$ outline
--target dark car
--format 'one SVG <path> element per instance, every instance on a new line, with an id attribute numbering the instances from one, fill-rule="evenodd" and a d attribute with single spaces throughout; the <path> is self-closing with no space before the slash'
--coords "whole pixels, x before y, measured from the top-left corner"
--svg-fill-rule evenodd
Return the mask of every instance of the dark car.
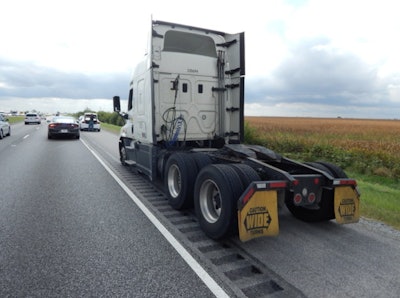
<path id="1" fill-rule="evenodd" d="M 75 118 L 68 116 L 57 116 L 59 117 L 54 117 L 52 121 L 48 124 L 48 139 L 50 139 L 54 137 L 73 137 L 77 139 L 81 138 L 80 137 L 80 127 L 78 122 Z"/>

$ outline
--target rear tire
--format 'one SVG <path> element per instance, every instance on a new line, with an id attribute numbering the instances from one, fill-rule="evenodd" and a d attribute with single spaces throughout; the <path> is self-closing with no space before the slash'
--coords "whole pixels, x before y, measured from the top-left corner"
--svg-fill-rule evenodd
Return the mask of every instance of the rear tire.
<path id="1" fill-rule="evenodd" d="M 293 200 L 292 195 L 286 199 L 286 205 L 292 215 L 301 220 L 307 222 L 315 222 L 328 221 L 335 218 L 334 209 L 334 192 L 331 190 L 323 189 L 321 197 L 321 201 L 317 205 L 315 209 L 308 208 L 300 206 L 295 206 Z M 326 172 L 330 174 L 335 178 L 347 178 L 342 176 L 346 176 L 343 170 L 336 166 L 332 164 L 323 162 L 310 162 L 306 164 L 315 168 Z"/>
<path id="2" fill-rule="evenodd" d="M 207 166 L 201 170 L 196 180 L 194 194 L 194 201 L 196 214 L 201 228 L 207 236 L 213 239 L 219 239 L 227 237 L 237 233 L 238 229 L 237 208 L 237 202 L 244 189 L 241 179 L 232 166 L 227 164 L 215 164 Z"/>
<path id="3" fill-rule="evenodd" d="M 327 168 L 332 174 L 334 178 L 348 178 L 347 174 L 338 166 L 334 164 L 326 162 L 320 162 L 316 163 L 319 164 Z"/>
<path id="4" fill-rule="evenodd" d="M 260 181 L 261 179 L 257 172 L 251 167 L 245 164 L 231 164 L 231 165 L 241 179 L 243 185 L 245 189 L 249 186 L 251 182 L 256 181 Z"/>
<path id="5" fill-rule="evenodd" d="M 173 154 L 168 158 L 165 169 L 164 182 L 168 197 L 169 204 L 175 209 L 179 210 L 193 207 L 193 187 L 198 172 L 196 164 L 190 154 L 178 152 Z"/>
<path id="6" fill-rule="evenodd" d="M 127 166 L 126 159 L 127 161 L 127 157 L 125 145 L 124 145 L 122 141 L 119 145 L 119 151 L 120 157 L 120 161 L 123 166 Z"/>
<path id="7" fill-rule="evenodd" d="M 212 162 L 211 158 L 207 154 L 199 152 L 194 152 L 196 153 L 191 153 L 191 155 L 190 155 L 194 160 L 197 166 L 198 171 L 199 171 L 206 166 L 212 164 Z"/>

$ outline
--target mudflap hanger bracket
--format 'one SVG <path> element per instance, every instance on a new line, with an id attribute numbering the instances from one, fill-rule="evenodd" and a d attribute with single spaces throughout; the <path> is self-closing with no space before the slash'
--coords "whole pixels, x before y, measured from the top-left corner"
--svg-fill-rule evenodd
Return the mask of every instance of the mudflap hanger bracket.
<path id="1" fill-rule="evenodd" d="M 278 203 L 278 192 L 287 188 L 289 184 L 285 181 L 260 181 L 258 182 L 252 182 L 238 200 L 238 223 L 239 239 L 243 242 L 259 237 L 268 236 L 275 236 L 279 234 Z"/>

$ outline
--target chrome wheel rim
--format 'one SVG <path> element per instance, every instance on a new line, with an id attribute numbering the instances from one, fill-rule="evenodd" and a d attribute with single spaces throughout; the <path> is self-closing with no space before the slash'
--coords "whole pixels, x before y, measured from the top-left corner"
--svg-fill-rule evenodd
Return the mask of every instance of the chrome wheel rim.
<path id="1" fill-rule="evenodd" d="M 219 189 L 215 182 L 209 179 L 203 182 L 200 189 L 199 196 L 199 203 L 202 214 L 205 220 L 210 223 L 214 223 L 217 222 L 221 215 L 222 208 L 221 201 L 221 194 Z"/>
<path id="2" fill-rule="evenodd" d="M 180 194 L 182 185 L 181 184 L 182 179 L 181 177 L 181 173 L 178 166 L 175 164 L 171 165 L 171 166 L 168 171 L 168 175 L 167 179 L 168 183 L 168 189 L 170 194 L 173 198 L 177 198 Z"/>

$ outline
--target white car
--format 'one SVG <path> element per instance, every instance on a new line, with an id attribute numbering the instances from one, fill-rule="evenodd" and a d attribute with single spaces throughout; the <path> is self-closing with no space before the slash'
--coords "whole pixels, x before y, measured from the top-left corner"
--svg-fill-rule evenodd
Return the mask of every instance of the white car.
<path id="1" fill-rule="evenodd" d="M 7 118 L 1 114 L 0 115 L 0 139 L 3 139 L 4 136 L 10 136 L 11 134 L 11 128 Z"/>
<path id="2" fill-rule="evenodd" d="M 79 117 L 80 128 L 81 132 L 82 130 L 93 131 L 100 131 L 101 127 L 100 121 L 99 121 L 96 113 L 85 113 L 84 115 Z M 92 125 L 91 127 L 91 123 L 92 121 Z"/>
<path id="3" fill-rule="evenodd" d="M 25 124 L 29 124 L 34 123 L 41 124 L 41 116 L 39 114 L 35 113 L 27 113 L 25 116 Z"/>

